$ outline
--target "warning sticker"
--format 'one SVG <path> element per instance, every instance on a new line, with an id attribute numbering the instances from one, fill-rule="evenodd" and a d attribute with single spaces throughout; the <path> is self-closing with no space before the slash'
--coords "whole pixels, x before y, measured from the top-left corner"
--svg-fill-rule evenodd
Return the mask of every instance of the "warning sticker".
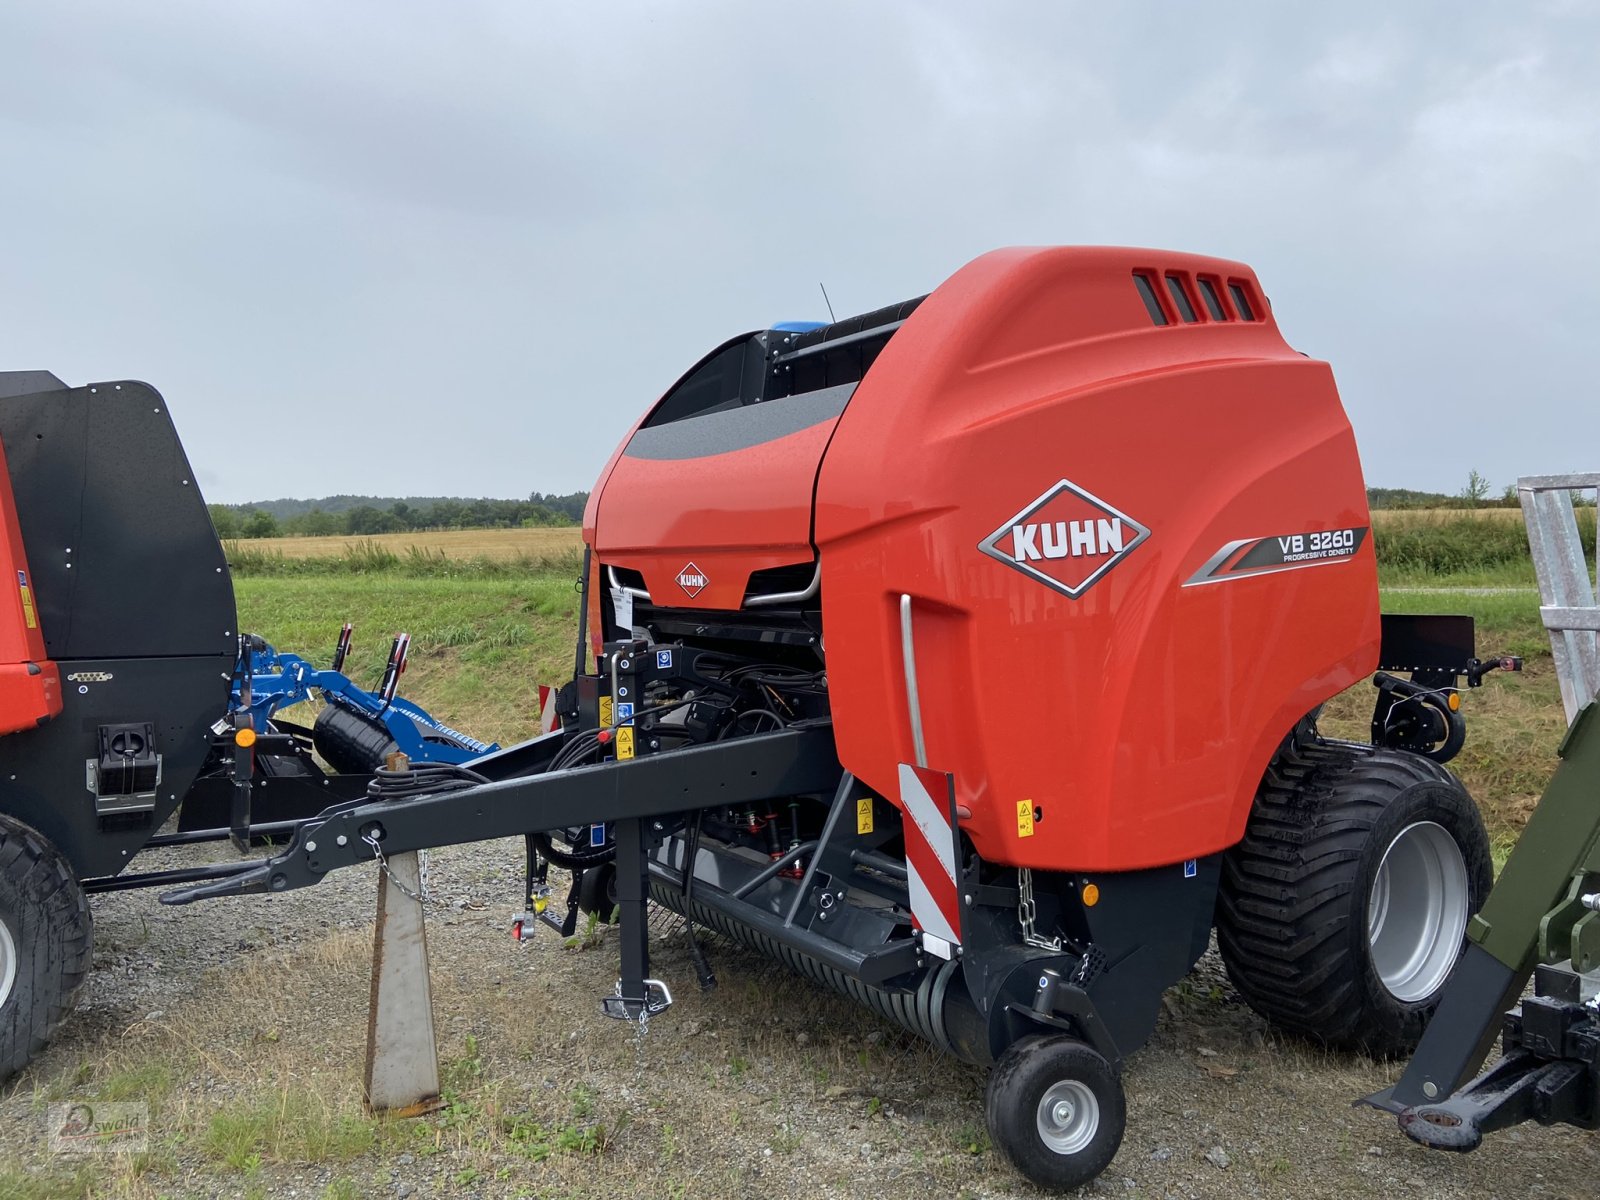
<path id="1" fill-rule="evenodd" d="M 874 830 L 873 800 L 869 797 L 860 799 L 856 803 L 857 835 L 871 834 Z"/>
<path id="2" fill-rule="evenodd" d="M 614 711 L 612 698 L 608 696 L 601 696 L 598 701 L 599 713 L 599 723 L 602 728 L 610 727 L 614 723 L 613 716 Z"/>
<path id="3" fill-rule="evenodd" d="M 613 611 L 616 623 L 624 632 L 631 631 L 633 624 L 633 594 L 630 589 L 619 587 L 613 587 L 609 589 L 613 605 Z"/>
<path id="4" fill-rule="evenodd" d="M 632 759 L 635 755 L 634 729 L 630 726 L 621 726 L 616 731 L 616 756 L 618 760 Z"/>
<path id="5" fill-rule="evenodd" d="M 1031 801 L 1025 800 L 1017 802 L 1017 824 L 1018 836 L 1024 838 L 1033 836 L 1035 831 L 1033 811 L 1034 807 Z"/>

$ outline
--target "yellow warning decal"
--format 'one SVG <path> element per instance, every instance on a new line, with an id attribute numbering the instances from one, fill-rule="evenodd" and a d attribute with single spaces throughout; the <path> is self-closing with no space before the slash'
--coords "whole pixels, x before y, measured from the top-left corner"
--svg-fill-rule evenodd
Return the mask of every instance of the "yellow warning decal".
<path id="1" fill-rule="evenodd" d="M 599 699 L 599 725 L 603 728 L 613 725 L 613 702 L 611 697 L 602 695 Z"/>
<path id="2" fill-rule="evenodd" d="M 24 583 L 19 589 L 26 627 L 31 630 L 38 628 L 36 613 L 30 588 Z"/>
<path id="3" fill-rule="evenodd" d="M 1033 810 L 1034 806 L 1031 801 L 1025 800 L 1017 802 L 1017 824 L 1018 836 L 1024 838 L 1033 836 L 1035 831 Z"/>
<path id="4" fill-rule="evenodd" d="M 634 758 L 634 729 L 630 726 L 621 726 L 616 731 L 616 756 L 618 760 L 625 760 Z"/>
<path id="5" fill-rule="evenodd" d="M 871 834 L 874 830 L 873 802 L 871 797 L 859 799 L 856 804 L 857 829 L 858 835 Z"/>

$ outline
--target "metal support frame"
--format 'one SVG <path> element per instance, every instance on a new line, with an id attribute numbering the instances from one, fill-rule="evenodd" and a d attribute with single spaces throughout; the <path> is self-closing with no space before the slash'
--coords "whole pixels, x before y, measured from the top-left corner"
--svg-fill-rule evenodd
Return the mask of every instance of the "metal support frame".
<path id="1" fill-rule="evenodd" d="M 1551 639 L 1552 651 L 1569 725 L 1580 710 L 1600 695 L 1600 608 L 1597 604 L 1597 589 L 1584 555 L 1573 506 L 1574 492 L 1600 489 L 1600 473 L 1536 476 L 1519 479 L 1517 489 L 1528 530 L 1531 554 L 1537 574 L 1541 600 L 1541 616 Z"/>
<path id="2" fill-rule="evenodd" d="M 334 806 L 301 825 L 288 849 L 224 881 L 164 894 L 163 903 L 181 904 L 216 896 L 288 890 L 317 883 L 326 872 L 372 858 L 365 836 L 374 836 L 386 854 L 570 828 L 593 823 L 665 816 L 717 803 L 735 805 L 782 797 L 832 792 L 841 776 L 829 721 L 818 721 L 655 756 L 566 769 L 488 783 L 471 789 L 393 801 L 359 801 Z"/>

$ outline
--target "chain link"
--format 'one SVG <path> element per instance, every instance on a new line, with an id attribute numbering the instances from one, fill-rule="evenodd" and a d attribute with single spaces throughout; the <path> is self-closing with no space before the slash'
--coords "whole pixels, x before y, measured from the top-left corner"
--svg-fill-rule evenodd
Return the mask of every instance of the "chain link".
<path id="1" fill-rule="evenodd" d="M 1038 934 L 1036 927 L 1036 907 L 1033 894 L 1033 885 L 1031 869 L 1022 867 L 1018 871 L 1018 882 L 1019 896 L 1018 917 L 1024 945 L 1059 953 L 1063 944 L 1061 938 L 1047 939 Z"/>
<path id="2" fill-rule="evenodd" d="M 362 841 L 371 848 L 382 873 L 394 887 L 407 897 L 421 904 L 431 904 L 437 907 L 442 907 L 441 903 L 427 892 L 427 851 L 419 851 L 419 890 L 413 890 L 397 877 L 392 870 L 377 838 L 370 833 L 362 836 Z"/>

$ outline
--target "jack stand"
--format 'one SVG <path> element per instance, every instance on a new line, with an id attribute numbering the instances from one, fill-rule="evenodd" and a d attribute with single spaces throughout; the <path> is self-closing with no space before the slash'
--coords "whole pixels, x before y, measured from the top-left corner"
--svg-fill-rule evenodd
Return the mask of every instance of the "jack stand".
<path id="1" fill-rule="evenodd" d="M 380 865 L 370 993 L 364 1090 L 365 1106 L 369 1115 L 418 1116 L 442 1107 L 422 897 L 421 871 L 417 852 L 400 853 L 386 859 L 379 852 Z M 394 754 L 389 769 L 405 769 L 406 757 Z"/>
<path id="2" fill-rule="evenodd" d="M 645 876 L 646 864 L 642 821 L 635 818 L 615 822 L 617 899 L 619 911 L 620 976 L 615 995 L 601 999 L 601 1012 L 608 1017 L 626 1020 L 641 1020 L 665 1010 L 672 1002 L 670 991 L 662 981 L 649 978 L 648 926 Z"/>

